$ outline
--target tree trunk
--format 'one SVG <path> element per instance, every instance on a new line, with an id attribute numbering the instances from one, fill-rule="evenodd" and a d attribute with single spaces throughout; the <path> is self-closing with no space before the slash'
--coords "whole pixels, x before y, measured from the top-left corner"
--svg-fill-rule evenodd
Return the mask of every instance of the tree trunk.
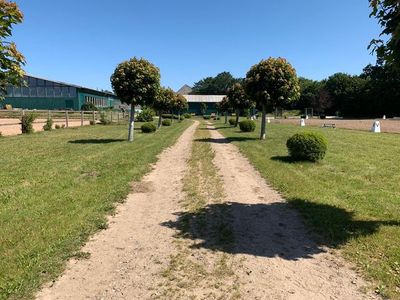
<path id="1" fill-rule="evenodd" d="M 178 121 L 181 122 L 180 116 L 180 112 L 178 112 Z"/>
<path id="2" fill-rule="evenodd" d="M 260 140 L 265 140 L 266 136 L 266 106 L 264 103 L 262 106 L 262 112 L 261 129 Z"/>
<path id="3" fill-rule="evenodd" d="M 239 119 L 240 111 L 238 108 L 236 111 L 236 122 L 235 127 L 238 127 Z"/>
<path id="4" fill-rule="evenodd" d="M 224 114 L 225 114 L 225 124 L 229 123 L 228 122 L 228 113 L 226 110 Z"/>
<path id="5" fill-rule="evenodd" d="M 159 117 L 158 124 L 158 128 L 160 128 L 162 124 L 162 114 L 160 110 L 159 112 Z"/>
<path id="6" fill-rule="evenodd" d="M 132 142 L 134 139 L 134 129 L 135 113 L 135 109 L 134 104 L 131 104 L 131 109 L 129 125 L 128 140 L 128 141 Z"/>

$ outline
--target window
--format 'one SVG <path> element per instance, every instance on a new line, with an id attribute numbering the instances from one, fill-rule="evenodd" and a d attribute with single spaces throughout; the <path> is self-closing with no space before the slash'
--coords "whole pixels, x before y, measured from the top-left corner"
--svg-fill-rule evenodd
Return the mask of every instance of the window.
<path id="1" fill-rule="evenodd" d="M 30 77 L 28 77 L 28 85 L 31 87 L 35 87 L 37 86 L 37 82 L 36 78 Z"/>
<path id="2" fill-rule="evenodd" d="M 69 90 L 70 97 L 76 97 L 76 88 L 74 87 L 70 87 Z"/>
<path id="3" fill-rule="evenodd" d="M 54 90 L 54 96 L 57 97 L 61 97 L 61 88 L 59 87 L 55 87 Z"/>
<path id="4" fill-rule="evenodd" d="M 28 97 L 30 96 L 30 92 L 28 87 L 23 87 L 22 90 L 22 96 L 24 97 Z"/>
<path id="5" fill-rule="evenodd" d="M 33 97 L 37 97 L 37 93 L 38 95 L 37 91 L 37 87 L 31 87 L 29 88 L 30 90 L 30 96 Z"/>
<path id="6" fill-rule="evenodd" d="M 54 88 L 50 87 L 46 87 L 46 96 L 49 97 L 54 97 Z"/>
<path id="7" fill-rule="evenodd" d="M 14 96 L 17 97 L 21 97 L 22 95 L 22 89 L 19 87 L 15 87 L 14 90 Z"/>
<path id="8" fill-rule="evenodd" d="M 37 96 L 40 97 L 45 97 L 45 91 L 44 87 L 37 87 Z"/>
<path id="9" fill-rule="evenodd" d="M 37 79 L 37 86 L 39 86 L 43 87 L 45 84 L 44 80 L 40 79 Z"/>
<path id="10" fill-rule="evenodd" d="M 8 86 L 7 89 L 7 96 L 11 96 L 9 97 L 13 96 L 13 87 L 12 86 Z"/>
<path id="11" fill-rule="evenodd" d="M 69 97 L 69 88 L 67 87 L 62 87 L 62 97 Z"/>

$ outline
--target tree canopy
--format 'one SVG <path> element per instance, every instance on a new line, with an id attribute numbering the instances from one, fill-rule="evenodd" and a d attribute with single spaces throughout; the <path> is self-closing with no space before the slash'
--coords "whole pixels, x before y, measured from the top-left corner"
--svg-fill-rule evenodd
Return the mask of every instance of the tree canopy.
<path id="1" fill-rule="evenodd" d="M 277 107 L 282 106 L 286 103 L 296 100 L 300 95 L 300 89 L 297 75 L 295 70 L 285 58 L 269 58 L 251 67 L 251 68 L 247 73 L 245 83 L 246 93 L 262 107 L 262 119 L 260 139 L 265 139 L 265 127 L 266 109 L 267 105 L 272 105 L 272 107 Z"/>
<path id="2" fill-rule="evenodd" d="M 191 94 L 200 95 L 225 95 L 230 87 L 235 83 L 241 81 L 241 79 L 237 79 L 232 76 L 230 72 L 223 72 L 214 77 L 207 77 L 195 83 L 192 89 Z"/>
<path id="3" fill-rule="evenodd" d="M 173 109 L 178 112 L 179 115 L 182 111 L 183 111 L 187 110 L 189 106 L 188 107 L 188 103 L 186 99 L 183 95 L 177 94 L 176 94 L 174 98 L 173 105 Z"/>
<path id="4" fill-rule="evenodd" d="M 1 68 L 0 77 L 0 101 L 6 94 L 6 89 L 8 85 L 20 85 L 23 80 L 23 77 L 25 73 L 22 69 L 22 67 L 25 63 L 25 57 L 18 51 L 15 43 L 7 40 L 12 36 L 13 25 L 23 22 L 23 15 L 16 3 L 4 0 L 0 0 L 0 70 Z"/>
<path id="5" fill-rule="evenodd" d="M 370 46 L 376 52 L 378 59 L 378 63 L 381 64 L 385 62 L 400 68 L 400 0 L 369 0 L 372 11 L 371 16 L 377 18 L 379 23 L 384 28 L 380 36 L 384 38 L 380 38 L 372 40 Z"/>

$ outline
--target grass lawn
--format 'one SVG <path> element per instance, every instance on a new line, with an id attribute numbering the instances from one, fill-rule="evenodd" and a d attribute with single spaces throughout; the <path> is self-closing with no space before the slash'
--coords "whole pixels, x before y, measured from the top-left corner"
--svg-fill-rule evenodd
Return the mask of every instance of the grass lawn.
<path id="1" fill-rule="evenodd" d="M 11 299 L 30 298 L 43 282 L 56 278 L 62 270 L 67 259 L 71 257 L 84 258 L 87 254 L 78 251 L 91 234 L 106 227 L 106 216 L 113 212 L 116 203 L 124 200 L 130 189 L 130 181 L 139 180 L 150 168 L 150 163 L 156 162 L 156 156 L 165 148 L 173 144 L 180 135 L 192 122 L 186 121 L 181 123 L 176 122 L 170 127 L 165 127 L 153 134 L 141 134 L 139 129 L 135 133 L 135 140 L 132 144 L 126 141 L 127 133 L 127 125 L 94 126 L 37 133 L 30 135 L 0 138 L 0 148 L 2 152 L 0 159 L 1 170 L 0 175 L 0 299 Z M 136 123 L 137 129 L 142 124 Z"/>
<path id="2" fill-rule="evenodd" d="M 227 127 L 221 120 L 215 124 L 224 135 L 237 145 L 270 184 L 284 195 L 287 200 L 302 213 L 306 220 L 324 239 L 323 243 L 333 247 L 342 249 L 345 256 L 356 264 L 376 285 L 377 292 L 395 299 L 400 299 L 400 163 L 399 159 L 400 149 L 400 134 L 376 134 L 358 131 L 336 129 L 306 128 L 290 125 L 267 124 L 267 141 L 258 141 L 260 123 L 254 133 L 240 133 L 238 128 Z M 287 157 L 286 140 L 293 134 L 302 131 L 315 131 L 324 134 L 329 142 L 327 156 L 321 163 L 293 162 Z"/>

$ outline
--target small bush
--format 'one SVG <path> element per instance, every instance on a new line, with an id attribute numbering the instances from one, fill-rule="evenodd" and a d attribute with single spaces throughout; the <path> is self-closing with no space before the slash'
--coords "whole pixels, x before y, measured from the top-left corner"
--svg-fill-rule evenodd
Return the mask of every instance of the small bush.
<path id="1" fill-rule="evenodd" d="M 250 120 L 244 120 L 240 122 L 239 121 L 239 126 L 241 131 L 244 132 L 254 132 L 256 127 L 256 123 L 254 121 Z"/>
<path id="2" fill-rule="evenodd" d="M 90 102 L 86 102 L 88 103 L 84 103 L 81 107 L 81 110 L 84 111 L 96 111 L 98 110 L 96 106 L 92 103 Z"/>
<path id="3" fill-rule="evenodd" d="M 183 117 L 187 119 L 193 118 L 192 117 L 192 115 L 188 113 L 184 113 L 186 114 L 183 114 Z"/>
<path id="4" fill-rule="evenodd" d="M 61 127 L 62 129 L 66 128 L 66 124 L 62 124 Z"/>
<path id="5" fill-rule="evenodd" d="M 172 124 L 171 120 L 170 119 L 166 119 L 162 121 L 162 125 L 165 126 L 171 126 Z"/>
<path id="6" fill-rule="evenodd" d="M 89 124 L 93 126 L 96 125 L 96 122 L 92 120 L 91 121 L 90 119 Z"/>
<path id="7" fill-rule="evenodd" d="M 55 129 L 61 129 L 61 126 L 58 124 L 56 124 L 55 127 Z"/>
<path id="8" fill-rule="evenodd" d="M 145 133 L 151 133 L 156 131 L 156 129 L 157 129 L 155 124 L 150 122 L 146 123 L 144 123 L 141 127 L 142 132 Z"/>
<path id="9" fill-rule="evenodd" d="M 305 132 L 303 133 L 298 133 L 294 135 L 287 140 L 287 146 L 289 154 L 293 159 L 298 160 L 305 160 L 314 162 L 324 159 L 327 149 L 327 142 L 326 138 L 322 135 L 318 133 Z"/>
<path id="10" fill-rule="evenodd" d="M 144 108 L 138 115 L 136 118 L 137 121 L 140 122 L 152 122 L 153 120 L 153 116 L 155 115 L 154 111 L 150 108 Z"/>
<path id="11" fill-rule="evenodd" d="M 34 132 L 33 125 L 34 120 L 36 119 L 36 115 L 32 113 L 24 115 L 21 118 L 21 130 L 23 134 L 29 134 Z"/>
<path id="12" fill-rule="evenodd" d="M 53 122 L 52 118 L 48 118 L 44 126 L 43 125 L 43 130 L 46 131 L 50 131 L 52 130 Z"/>
<path id="13" fill-rule="evenodd" d="M 203 115 L 203 117 L 206 121 L 207 120 L 211 119 L 211 115 Z"/>
<path id="14" fill-rule="evenodd" d="M 322 114 L 320 115 L 320 119 L 326 119 L 326 115 Z"/>
<path id="15" fill-rule="evenodd" d="M 112 123 L 111 120 L 108 119 L 106 114 L 105 112 L 101 112 L 100 115 L 100 124 L 105 125 L 110 125 Z"/>
<path id="16" fill-rule="evenodd" d="M 233 118 L 229 119 L 229 121 L 228 121 L 231 126 L 236 126 L 236 119 L 231 119 Z"/>

